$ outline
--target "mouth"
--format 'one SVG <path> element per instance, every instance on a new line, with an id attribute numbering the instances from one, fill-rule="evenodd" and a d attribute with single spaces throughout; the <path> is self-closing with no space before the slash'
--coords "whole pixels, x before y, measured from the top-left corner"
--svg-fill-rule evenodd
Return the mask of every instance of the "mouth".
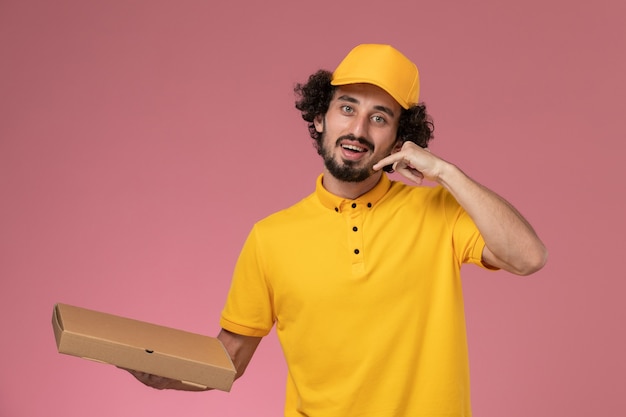
<path id="1" fill-rule="evenodd" d="M 363 153 L 367 152 L 367 148 L 364 147 L 351 144 L 341 144 L 341 148 L 347 151 L 352 152 L 359 153 Z"/>
<path id="2" fill-rule="evenodd" d="M 368 150 L 365 146 L 358 145 L 351 143 L 343 143 L 340 145 L 341 153 L 342 157 L 345 162 L 356 162 L 362 160 L 367 154 Z"/>
<path id="3" fill-rule="evenodd" d="M 343 157 L 349 160 L 357 160 L 364 156 L 368 151 L 373 151 L 373 145 L 364 139 L 362 138 L 358 138 L 347 136 L 343 136 L 337 141 L 337 145 L 341 148 Z"/>

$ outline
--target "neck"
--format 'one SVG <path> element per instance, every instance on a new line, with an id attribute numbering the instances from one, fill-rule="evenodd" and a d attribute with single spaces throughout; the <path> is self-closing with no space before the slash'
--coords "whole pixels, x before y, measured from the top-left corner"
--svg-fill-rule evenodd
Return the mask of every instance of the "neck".
<path id="1" fill-rule="evenodd" d="M 324 169 L 322 183 L 325 189 L 336 196 L 348 199 L 355 199 L 366 193 L 375 187 L 382 175 L 382 171 L 376 172 L 365 180 L 360 182 L 349 182 L 341 181 L 332 176 L 326 169 Z"/>

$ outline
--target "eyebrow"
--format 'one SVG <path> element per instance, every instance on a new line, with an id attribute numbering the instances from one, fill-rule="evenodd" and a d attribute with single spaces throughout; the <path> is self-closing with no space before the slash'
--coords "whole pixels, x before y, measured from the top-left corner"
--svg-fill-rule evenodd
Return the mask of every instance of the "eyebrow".
<path id="1" fill-rule="evenodd" d="M 385 106 L 379 105 L 375 105 L 374 109 L 385 113 L 389 115 L 392 119 L 395 115 L 393 111 L 389 108 Z M 358 100 L 348 95 L 343 95 L 339 97 L 338 96 L 337 100 L 345 101 L 356 104 L 360 104 Z"/>

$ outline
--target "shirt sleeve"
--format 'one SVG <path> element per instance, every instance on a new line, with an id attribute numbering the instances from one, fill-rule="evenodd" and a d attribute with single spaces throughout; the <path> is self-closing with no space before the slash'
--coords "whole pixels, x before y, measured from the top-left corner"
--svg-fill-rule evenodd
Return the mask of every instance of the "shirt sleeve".
<path id="1" fill-rule="evenodd" d="M 226 303 L 221 315 L 220 322 L 221 327 L 229 331 L 246 336 L 262 337 L 269 333 L 274 323 L 272 292 L 266 280 L 266 274 L 256 225 L 249 235 L 238 258 Z"/>
<path id="2" fill-rule="evenodd" d="M 485 246 L 485 242 L 480 232 L 471 218 L 467 213 L 458 203 L 451 194 L 446 193 L 445 206 L 445 210 L 448 220 L 452 227 L 454 250 L 458 260 L 462 263 L 471 263 L 487 269 L 494 270 L 498 269 L 483 262 L 482 255 Z"/>

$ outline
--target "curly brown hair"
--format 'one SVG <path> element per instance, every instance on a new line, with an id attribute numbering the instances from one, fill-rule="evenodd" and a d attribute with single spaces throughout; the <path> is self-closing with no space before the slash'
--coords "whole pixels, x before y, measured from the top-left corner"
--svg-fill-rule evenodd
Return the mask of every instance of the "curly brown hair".
<path id="1" fill-rule="evenodd" d="M 308 124 L 308 129 L 311 137 L 315 140 L 318 147 L 321 139 L 321 133 L 317 132 L 313 123 L 315 118 L 320 115 L 325 115 L 328 109 L 336 87 L 331 85 L 332 73 L 326 70 L 320 70 L 310 76 L 305 84 L 297 83 L 294 89 L 297 99 L 294 106 L 301 112 L 302 117 Z M 422 102 L 407 109 L 402 108 L 400 116 L 397 137 L 402 142 L 411 141 L 423 148 L 427 147 L 429 142 L 433 137 L 434 125 L 431 118 L 426 111 L 426 107 Z"/>

